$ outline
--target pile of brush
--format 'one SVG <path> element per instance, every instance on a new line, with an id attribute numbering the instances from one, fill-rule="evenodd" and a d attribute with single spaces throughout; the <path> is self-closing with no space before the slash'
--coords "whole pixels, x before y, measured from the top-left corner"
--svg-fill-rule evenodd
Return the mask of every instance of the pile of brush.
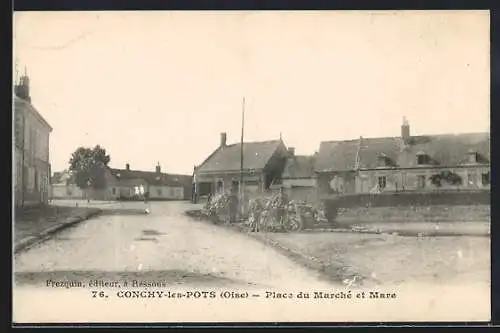
<path id="1" fill-rule="evenodd" d="M 214 195 L 207 201 L 202 209 L 203 214 L 212 218 L 217 221 L 225 221 L 229 213 L 229 198 L 230 200 L 229 194 L 225 193 L 222 193 Z"/>
<path id="2" fill-rule="evenodd" d="M 295 231 L 305 229 L 312 229 L 318 223 L 324 219 L 324 215 L 321 211 L 316 209 L 311 205 L 304 202 L 289 200 L 285 194 L 278 193 L 268 198 L 258 198 L 250 200 L 249 209 L 249 214 L 248 227 L 251 231 L 256 232 L 264 231 L 271 232 L 284 232 Z"/>

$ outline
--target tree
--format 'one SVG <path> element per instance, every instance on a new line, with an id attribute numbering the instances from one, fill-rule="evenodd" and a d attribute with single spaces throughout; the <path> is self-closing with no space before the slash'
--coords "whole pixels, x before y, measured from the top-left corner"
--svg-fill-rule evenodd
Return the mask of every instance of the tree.
<path id="1" fill-rule="evenodd" d="M 73 179 L 77 186 L 82 189 L 102 189 L 106 187 L 105 174 L 106 168 L 110 161 L 110 156 L 106 154 L 106 150 L 97 144 L 94 148 L 80 147 L 73 153 L 69 161 L 70 166 L 69 169 Z"/>

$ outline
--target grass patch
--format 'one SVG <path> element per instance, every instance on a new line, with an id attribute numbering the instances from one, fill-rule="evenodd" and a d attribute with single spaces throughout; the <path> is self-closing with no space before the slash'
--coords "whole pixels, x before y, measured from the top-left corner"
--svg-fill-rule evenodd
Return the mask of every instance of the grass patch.
<path id="1" fill-rule="evenodd" d="M 289 249 L 321 264 L 323 273 L 327 275 L 329 279 L 338 281 L 357 277 L 356 284 L 367 286 L 397 285 L 410 282 L 425 282 L 433 284 L 464 283 L 473 281 L 478 282 L 490 281 L 490 239 L 486 237 L 402 237 L 398 236 L 350 233 L 290 233 L 288 234 L 266 234 L 268 238 Z"/>
<path id="2" fill-rule="evenodd" d="M 36 237 L 45 230 L 46 230 L 57 225 L 63 224 L 70 218 L 82 217 L 97 209 L 92 208 L 78 207 L 58 206 L 47 205 L 49 206 L 34 208 L 27 210 L 20 210 L 16 212 L 15 217 L 14 229 L 15 243 L 26 237 Z"/>

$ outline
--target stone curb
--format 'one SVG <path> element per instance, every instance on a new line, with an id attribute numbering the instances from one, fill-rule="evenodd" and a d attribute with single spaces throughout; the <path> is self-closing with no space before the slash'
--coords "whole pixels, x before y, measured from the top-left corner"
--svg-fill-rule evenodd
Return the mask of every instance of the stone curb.
<path id="1" fill-rule="evenodd" d="M 63 222 L 57 225 L 55 225 L 46 229 L 37 236 L 29 236 L 22 239 L 15 244 L 14 250 L 14 254 L 17 254 L 28 249 L 33 246 L 41 243 L 47 240 L 55 234 L 63 230 L 71 227 L 90 218 L 102 213 L 102 209 L 92 208 L 89 212 L 76 216 L 69 217 Z"/>

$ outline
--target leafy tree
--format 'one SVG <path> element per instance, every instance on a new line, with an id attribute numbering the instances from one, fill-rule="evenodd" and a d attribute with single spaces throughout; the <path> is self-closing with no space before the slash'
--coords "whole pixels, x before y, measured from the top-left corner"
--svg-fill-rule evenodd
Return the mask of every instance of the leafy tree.
<path id="1" fill-rule="evenodd" d="M 97 144 L 94 148 L 80 147 L 73 153 L 69 162 L 70 166 L 69 169 L 72 175 L 73 180 L 80 189 L 102 189 L 106 187 L 105 174 L 106 168 L 110 161 L 110 156 L 106 154 L 106 150 Z"/>

